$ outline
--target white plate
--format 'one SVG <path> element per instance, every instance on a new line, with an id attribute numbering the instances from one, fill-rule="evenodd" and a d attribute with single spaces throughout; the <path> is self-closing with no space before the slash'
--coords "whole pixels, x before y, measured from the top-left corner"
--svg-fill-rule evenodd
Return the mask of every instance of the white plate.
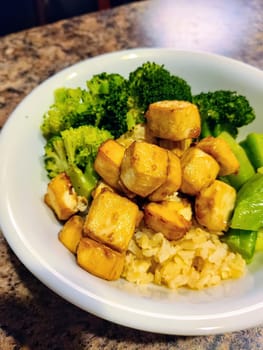
<path id="1" fill-rule="evenodd" d="M 72 255 L 64 248 L 57 238 L 57 234 L 60 227 L 50 210 L 43 203 L 43 195 L 46 189 L 47 180 L 42 164 L 43 147 L 44 143 L 39 130 L 43 114 L 52 102 L 54 89 L 63 86 L 85 86 L 85 81 L 94 74 L 104 71 L 121 73 L 126 76 L 139 65 L 148 60 L 164 64 L 172 72 L 186 79 L 192 85 L 193 93 L 218 89 L 234 89 L 248 97 L 258 116 L 256 121 L 244 130 L 244 134 L 252 130 L 263 131 L 262 123 L 263 79 L 263 72 L 257 69 L 236 61 L 215 55 L 205 53 L 177 51 L 168 49 L 135 49 L 108 54 L 86 60 L 62 71 L 49 79 L 32 91 L 14 111 L 0 134 L 0 216 L 1 226 L 7 240 L 18 257 L 35 276 L 63 298 L 83 309 L 102 318 L 137 329 L 168 334 L 193 335 L 200 335 L 233 331 L 258 325 L 263 322 L 263 256 L 259 255 L 251 266 L 246 277 L 236 281 L 228 281 L 220 286 L 199 292 L 187 290 L 172 291 L 154 286 L 136 286 L 125 281 L 107 282 L 92 276 L 77 266 Z"/>

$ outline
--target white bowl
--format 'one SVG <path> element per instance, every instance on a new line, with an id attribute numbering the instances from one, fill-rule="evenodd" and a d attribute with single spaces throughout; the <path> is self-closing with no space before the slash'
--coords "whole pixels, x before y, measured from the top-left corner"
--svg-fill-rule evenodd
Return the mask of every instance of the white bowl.
<path id="1" fill-rule="evenodd" d="M 39 132 L 43 114 L 53 102 L 53 89 L 63 86 L 85 86 L 85 82 L 94 74 L 104 71 L 126 75 L 147 60 L 163 64 L 172 72 L 186 79 L 192 87 L 193 93 L 219 89 L 233 89 L 247 96 L 256 112 L 258 118 L 240 134 L 241 139 L 247 132 L 254 130 L 263 132 L 262 122 L 263 92 L 263 72 L 257 69 L 237 61 L 208 53 L 180 51 L 169 49 L 135 49 L 112 53 L 86 60 L 64 70 L 50 78 L 35 89 L 20 103 L 8 120 L 1 133 L 0 142 L 0 220 L 2 229 L 9 244 L 23 264 L 41 281 L 66 300 L 91 313 L 113 322 L 137 329 L 168 334 L 193 335 L 213 334 L 234 331 L 258 325 L 263 322 L 263 256 L 258 254 L 249 268 L 249 272 L 243 279 L 228 281 L 217 287 L 207 289 L 200 292 L 183 289 L 172 291 L 165 288 L 151 285 L 145 286 L 137 286 L 122 280 L 115 282 L 108 282 L 95 277 L 78 267 L 72 254 L 67 251 L 58 240 L 57 235 L 60 227 L 51 212 L 43 202 L 43 195 L 46 190 L 47 180 L 42 161 L 44 140 Z"/>

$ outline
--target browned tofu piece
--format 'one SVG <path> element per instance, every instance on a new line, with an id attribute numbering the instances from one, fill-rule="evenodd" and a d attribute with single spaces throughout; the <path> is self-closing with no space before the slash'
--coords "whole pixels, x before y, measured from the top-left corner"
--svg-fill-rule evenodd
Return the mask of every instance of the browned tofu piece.
<path id="1" fill-rule="evenodd" d="M 228 228 L 228 224 L 229 218 L 234 208 L 235 203 L 236 199 L 236 190 L 229 185 L 219 180 L 215 180 L 211 185 L 201 190 L 201 191 L 196 198 L 195 203 L 195 212 L 197 221 L 208 229 L 212 231 L 224 231 Z"/>
<path id="2" fill-rule="evenodd" d="M 183 237 L 188 230 L 190 229 L 192 221 L 192 212 L 190 203 L 186 200 L 180 200 L 176 201 L 165 201 L 157 203 L 152 202 L 144 206 L 144 216 L 145 224 L 150 228 L 156 232 L 162 232 L 167 239 L 172 240 L 177 240 Z"/>
<path id="3" fill-rule="evenodd" d="M 121 180 L 121 179 L 119 180 L 120 192 L 124 194 L 127 198 L 132 199 L 136 197 L 136 193 L 135 193 L 131 191 L 125 186 Z"/>
<path id="4" fill-rule="evenodd" d="M 45 203 L 54 211 L 59 220 L 67 220 L 71 216 L 79 211 L 84 211 L 87 207 L 87 200 L 83 197 L 78 196 L 73 187 L 69 177 L 65 173 L 61 173 L 54 178 L 50 181 L 47 187 L 47 192 L 44 198 Z"/>
<path id="5" fill-rule="evenodd" d="M 224 139 L 223 139 L 210 136 L 205 138 L 198 142 L 196 146 L 212 156 L 218 163 L 220 167 L 219 174 L 221 176 L 232 174 L 237 174 L 239 170 L 240 165 L 238 160 L 228 144 Z"/>
<path id="6" fill-rule="evenodd" d="M 185 194 L 194 195 L 198 194 L 202 188 L 206 187 L 213 182 L 216 178 L 218 174 L 220 169 L 219 165 L 214 158 L 205 152 L 200 149 L 196 147 L 192 147 L 186 150 L 181 159 L 182 175 L 182 182 L 180 190 Z"/>
<path id="7" fill-rule="evenodd" d="M 152 134 L 157 137 L 176 141 L 191 138 L 195 138 L 199 136 L 201 128 L 201 121 L 199 111 L 196 105 L 186 101 L 179 101 L 175 100 L 171 101 L 165 100 L 166 101 L 161 101 L 150 104 L 148 109 L 146 113 L 147 126 Z"/>
<path id="8" fill-rule="evenodd" d="M 92 192 L 92 197 L 94 198 L 99 194 L 102 192 L 107 190 L 110 191 L 114 192 L 114 189 L 112 188 L 108 185 L 102 181 L 99 181 L 96 186 Z"/>
<path id="9" fill-rule="evenodd" d="M 77 263 L 84 269 L 90 273 L 98 277 L 102 278 L 106 280 L 117 280 L 120 276 L 122 272 L 125 258 L 125 254 L 120 253 L 101 243 L 95 241 L 87 237 L 85 237 L 80 240 L 77 251 Z"/>
<path id="10" fill-rule="evenodd" d="M 116 189 L 119 189 L 119 184 L 118 184 L 120 172 L 120 167 L 124 154 L 125 148 L 117 142 L 115 140 L 109 139 L 100 146 L 94 163 L 94 167 L 96 171 L 107 184 Z"/>
<path id="11" fill-rule="evenodd" d="M 125 187 L 130 191 L 142 197 L 146 197 L 163 184 L 166 179 L 167 175 L 168 157 L 167 150 L 155 145 L 140 141 L 134 141 L 126 150 L 122 161 L 120 178 Z"/>
<path id="12" fill-rule="evenodd" d="M 82 217 L 78 215 L 73 215 L 73 216 L 69 218 L 63 226 L 59 233 L 59 239 L 64 246 L 68 249 L 74 254 L 76 253 L 77 249 L 77 247 L 82 236 L 82 231 L 84 223 L 84 221 Z"/>
<path id="13" fill-rule="evenodd" d="M 160 201 L 164 200 L 167 196 L 171 195 L 179 189 L 181 185 L 182 177 L 180 159 L 173 153 L 171 151 L 167 151 L 168 155 L 168 159 L 167 176 L 165 182 L 156 190 L 151 194 L 150 193 L 149 200 L 152 201 Z"/>
<path id="14" fill-rule="evenodd" d="M 138 213 L 135 225 L 136 228 L 139 227 L 142 221 L 144 216 L 144 212 L 141 210 L 139 210 Z"/>
<path id="15" fill-rule="evenodd" d="M 159 146 L 172 151 L 174 153 L 180 158 L 185 151 L 191 146 L 193 140 L 190 138 L 182 140 L 178 141 L 174 141 L 165 139 L 159 139 Z"/>
<path id="16" fill-rule="evenodd" d="M 139 213 L 139 209 L 137 205 L 128 199 L 110 191 L 103 191 L 95 197 L 91 204 L 88 214 L 87 214 L 83 229 L 84 235 L 101 242 L 121 252 L 126 250 L 135 230 L 135 227 L 138 221 Z"/>

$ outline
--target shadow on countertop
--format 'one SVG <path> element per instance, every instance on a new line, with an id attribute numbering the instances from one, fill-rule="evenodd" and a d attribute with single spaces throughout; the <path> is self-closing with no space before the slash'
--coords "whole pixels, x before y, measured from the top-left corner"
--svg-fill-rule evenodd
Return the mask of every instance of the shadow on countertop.
<path id="1" fill-rule="evenodd" d="M 102 350 L 142 350 L 187 350 L 191 349 L 212 350 L 230 349 L 235 350 L 255 350 L 262 349 L 263 327 L 258 327 L 238 332 L 205 336 L 188 336 L 167 335 L 136 330 L 104 320 L 80 309 L 65 300 L 56 294 L 39 281 L 19 260 L 8 245 L 0 231 L 0 350 Z"/>
<path id="2" fill-rule="evenodd" d="M 13 273 L 8 279 L 9 284 L 7 293 L 0 294 L 0 350 L 12 349 L 41 350 L 57 350 L 116 349 L 121 343 L 125 349 L 125 345 L 130 344 L 132 349 L 159 349 L 161 345 L 170 344 L 177 344 L 178 339 L 182 339 L 185 337 L 180 337 L 156 334 L 130 329 L 104 320 L 90 314 L 80 309 L 69 303 L 57 295 L 45 286 L 28 271 L 8 247 L 7 249 L 9 264 Z M 9 347 L 2 345 L 9 341 Z"/>

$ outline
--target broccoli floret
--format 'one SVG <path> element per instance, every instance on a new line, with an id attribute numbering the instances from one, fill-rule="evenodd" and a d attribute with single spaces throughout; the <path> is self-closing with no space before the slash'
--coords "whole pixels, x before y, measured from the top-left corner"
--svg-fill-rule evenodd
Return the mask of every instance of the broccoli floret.
<path id="1" fill-rule="evenodd" d="M 129 107 L 128 118 L 129 129 L 136 124 L 144 121 L 143 116 L 149 105 L 151 103 L 163 100 L 179 100 L 192 101 L 191 86 L 183 79 L 170 73 L 164 66 L 153 62 L 146 62 L 139 67 L 134 71 L 130 73 L 128 81 L 129 89 L 129 96 L 128 105 Z"/>
<path id="2" fill-rule="evenodd" d="M 45 168 L 47 172 L 48 177 L 51 179 L 60 173 L 66 170 L 68 166 L 67 158 L 65 150 L 64 143 L 61 136 L 52 136 L 46 143 L 44 149 L 44 158 Z"/>
<path id="3" fill-rule="evenodd" d="M 41 128 L 43 136 L 47 139 L 55 135 L 59 135 L 63 131 L 69 129 L 70 127 L 75 128 L 84 125 L 92 125 L 100 128 L 109 130 L 116 138 L 128 130 L 126 114 L 128 110 L 127 99 L 128 101 L 127 86 L 127 79 L 116 73 L 104 73 L 106 72 L 95 75 L 86 82 L 87 89 L 75 88 L 60 88 L 54 91 L 54 103 L 44 115 L 43 121 Z"/>
<path id="4" fill-rule="evenodd" d="M 100 95 L 98 96 L 108 95 L 111 93 L 112 89 L 118 88 L 122 88 L 126 81 L 124 77 L 117 73 L 109 73 L 103 72 L 93 76 L 91 79 L 86 82 L 88 88 L 92 95 L 93 96 Z"/>
<path id="5" fill-rule="evenodd" d="M 174 99 L 191 101 L 192 98 L 190 86 L 183 79 L 173 75 L 161 65 L 155 63 L 147 62 L 130 73 L 128 80 L 116 73 L 101 73 L 94 76 L 87 82 L 87 86 L 91 94 L 100 104 L 104 111 L 100 118 L 99 127 L 109 130 L 116 138 L 130 130 L 137 124 L 145 122 L 144 115 L 150 103 L 166 99 L 170 100 Z"/>
<path id="6" fill-rule="evenodd" d="M 252 122 L 255 118 L 255 113 L 245 96 L 241 95 L 234 91 L 222 90 L 203 93 L 193 96 L 193 102 L 198 106 L 202 120 L 201 137 L 212 136 L 217 136 L 224 131 L 228 132 L 232 137 L 236 138 L 238 134 L 238 128 L 239 128 Z"/>
<path id="7" fill-rule="evenodd" d="M 55 135 L 59 135 L 61 131 L 65 130 L 71 127 L 75 128 L 79 126 L 88 124 L 95 125 L 99 124 L 97 120 L 102 112 L 102 107 L 91 95 L 88 91 L 80 88 L 60 88 L 55 90 L 54 95 L 54 103 L 44 115 L 41 129 L 43 136 L 47 139 Z"/>
<path id="8" fill-rule="evenodd" d="M 99 119 L 99 121 L 97 125 L 101 128 L 109 130 L 115 137 L 119 137 L 121 134 L 125 133 L 128 129 L 127 120 L 126 116 L 128 109 L 127 100 L 128 102 L 127 81 L 124 77 L 119 74 L 115 73 L 109 73 L 103 72 L 92 77 L 91 80 L 87 81 L 87 86 L 91 95 L 96 102 L 100 105 L 101 109 L 101 113 Z"/>
<path id="9" fill-rule="evenodd" d="M 60 173 L 65 171 L 70 178 L 74 188 L 78 194 L 89 198 L 91 193 L 97 182 L 98 178 L 93 166 L 98 149 L 101 143 L 108 139 L 113 137 L 109 131 L 103 130 L 93 126 L 87 125 L 76 128 L 70 128 L 61 132 L 59 136 L 55 136 L 49 139 L 46 144 L 44 158 L 45 168 L 49 177 L 52 178 Z"/>
<path id="10" fill-rule="evenodd" d="M 43 136 L 47 139 L 55 135 L 60 135 L 61 132 L 70 128 L 75 128 L 84 125 L 92 125 L 102 129 L 109 130 L 116 139 L 121 135 L 130 130 L 137 124 L 145 122 L 145 113 L 150 103 L 162 100 L 174 100 L 172 99 L 192 101 L 191 89 L 187 82 L 181 78 L 172 74 L 161 65 L 151 62 L 146 62 L 129 74 L 128 80 L 117 73 L 108 73 L 104 72 L 96 75 L 86 82 L 87 89 L 77 88 L 60 88 L 55 91 L 55 99 L 54 103 L 44 115 L 43 122 L 41 128 Z"/>

